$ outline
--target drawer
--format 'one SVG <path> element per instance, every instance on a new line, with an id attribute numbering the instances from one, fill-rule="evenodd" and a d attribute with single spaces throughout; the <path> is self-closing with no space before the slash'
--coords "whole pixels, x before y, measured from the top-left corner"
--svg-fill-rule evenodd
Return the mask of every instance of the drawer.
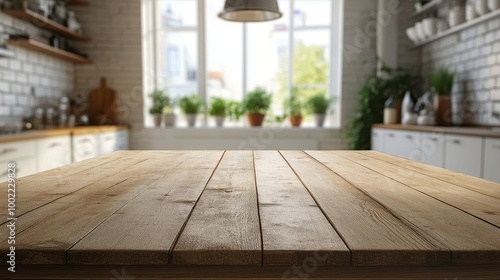
<path id="1" fill-rule="evenodd" d="M 123 131 L 118 131 L 116 135 L 117 136 L 116 149 L 117 150 L 128 150 L 129 148 L 129 132 L 125 130 L 121 130 Z"/>
<path id="2" fill-rule="evenodd" d="M 99 150 L 100 148 L 99 154 L 102 155 L 114 152 L 117 144 L 117 136 L 116 132 L 106 132 L 108 133 L 103 133 L 99 135 Z"/>
<path id="3" fill-rule="evenodd" d="M 20 142 L 16 142 L 0 144 L 0 162 L 16 160 L 27 157 L 36 157 L 36 141 L 22 141 Z"/>
<path id="4" fill-rule="evenodd" d="M 96 134 L 90 134 L 86 135 L 80 135 L 74 136 L 72 140 L 73 154 L 73 162 L 77 162 L 99 156 L 98 135 Z"/>
<path id="5" fill-rule="evenodd" d="M 487 180 L 495 182 L 500 183 L 500 139 L 494 138 L 486 138 L 485 141 L 484 153 L 483 164 L 484 168 L 483 173 L 483 178 Z"/>
<path id="6" fill-rule="evenodd" d="M 5 161 L 0 163 L 0 182 L 6 182 L 8 179 L 8 164 L 12 162 L 16 163 L 16 178 L 19 178 L 31 175 L 37 173 L 37 162 L 36 157 L 29 157 L 31 158 L 27 158 L 16 160 L 10 161 Z"/>
<path id="7" fill-rule="evenodd" d="M 482 165 L 483 142 L 483 138 L 479 137 L 452 135 L 446 135 L 445 140 L 445 168 L 477 177 L 481 177 Z"/>
<path id="8" fill-rule="evenodd" d="M 61 137 L 57 137 L 51 138 L 41 139 L 37 141 L 38 161 L 38 171 L 40 172 L 59 167 L 66 165 L 71 163 L 71 156 L 72 152 L 71 147 L 71 136 L 63 136 Z"/>

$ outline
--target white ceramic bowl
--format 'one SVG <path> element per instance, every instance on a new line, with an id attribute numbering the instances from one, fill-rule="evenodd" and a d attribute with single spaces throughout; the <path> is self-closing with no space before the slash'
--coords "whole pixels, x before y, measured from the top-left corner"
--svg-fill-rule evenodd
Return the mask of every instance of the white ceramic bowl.
<path id="1" fill-rule="evenodd" d="M 464 23 L 466 18 L 465 15 L 465 7 L 457 6 L 456 6 L 451 9 L 449 14 L 448 16 L 448 20 L 449 26 L 450 28 L 460 24 Z"/>
<path id="2" fill-rule="evenodd" d="M 476 13 L 480 16 L 481 16 L 488 13 L 490 11 L 488 7 L 488 0 L 475 0 L 475 7 Z"/>
<path id="3" fill-rule="evenodd" d="M 478 16 L 475 10 L 474 4 L 470 5 L 467 5 L 466 8 L 466 20 L 469 21 L 474 19 Z"/>
<path id="4" fill-rule="evenodd" d="M 418 37 L 420 41 L 425 41 L 427 38 L 424 31 L 423 24 L 422 22 L 417 22 L 415 25 L 417 37 Z"/>
<path id="5" fill-rule="evenodd" d="M 425 35 L 428 37 L 429 37 L 433 36 L 437 34 L 437 22 L 436 18 L 425 18 L 422 22 Z"/>
<path id="6" fill-rule="evenodd" d="M 500 9 L 500 0 L 488 0 L 488 6 L 489 10 L 494 11 Z"/>
<path id="7" fill-rule="evenodd" d="M 408 38 L 416 44 L 418 44 L 420 41 L 417 35 L 416 31 L 416 27 L 414 25 L 406 30 L 406 35 L 407 33 Z"/>

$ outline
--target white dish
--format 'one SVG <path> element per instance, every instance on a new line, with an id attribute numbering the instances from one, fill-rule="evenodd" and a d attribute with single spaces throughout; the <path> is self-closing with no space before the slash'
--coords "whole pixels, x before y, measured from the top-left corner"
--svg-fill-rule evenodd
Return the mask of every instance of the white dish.
<path id="1" fill-rule="evenodd" d="M 433 36 L 437 34 L 437 20 L 434 18 L 427 18 L 422 21 L 422 22 L 425 35 L 429 37 Z"/>
<path id="2" fill-rule="evenodd" d="M 418 44 L 420 41 L 417 35 L 415 26 L 412 26 L 406 30 L 406 35 L 407 33 L 408 38 L 416 44 Z"/>

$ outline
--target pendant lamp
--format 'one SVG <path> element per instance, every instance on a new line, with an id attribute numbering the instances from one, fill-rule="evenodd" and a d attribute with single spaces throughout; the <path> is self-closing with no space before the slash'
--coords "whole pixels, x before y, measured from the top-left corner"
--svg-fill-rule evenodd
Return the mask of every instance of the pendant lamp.
<path id="1" fill-rule="evenodd" d="M 254 22 L 267 21 L 274 20 L 279 18 L 283 15 L 279 10 L 277 0 L 226 0 L 224 10 L 217 15 L 224 20 L 240 22 Z"/>

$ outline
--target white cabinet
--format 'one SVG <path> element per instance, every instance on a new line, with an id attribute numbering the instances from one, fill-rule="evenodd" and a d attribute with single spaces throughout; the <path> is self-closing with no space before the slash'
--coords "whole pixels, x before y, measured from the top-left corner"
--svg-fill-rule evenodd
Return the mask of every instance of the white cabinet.
<path id="1" fill-rule="evenodd" d="M 374 128 L 373 130 L 372 128 L 371 138 L 371 142 L 372 150 L 381 152 L 385 152 L 385 139 L 384 141 L 385 135 L 385 130 L 381 129 L 378 129 Z"/>
<path id="2" fill-rule="evenodd" d="M 121 130 L 117 132 L 117 137 L 116 150 L 128 150 L 129 148 L 129 134 L 128 130 Z"/>
<path id="3" fill-rule="evenodd" d="M 37 140 L 37 149 L 38 171 L 40 172 L 59 167 L 66 165 L 71 163 L 72 152 L 71 143 L 71 137 L 69 135 L 65 136 L 56 137 L 41 139 Z"/>
<path id="4" fill-rule="evenodd" d="M 444 134 L 440 133 L 429 133 L 425 132 L 427 133 L 422 133 L 420 148 L 421 152 L 421 162 L 438 167 L 444 167 L 445 147 L 445 138 Z"/>
<path id="5" fill-rule="evenodd" d="M 385 151 L 390 154 L 401 157 L 417 161 L 421 160 L 420 144 L 421 140 L 421 134 L 418 132 L 405 131 L 401 130 L 387 130 L 385 133 Z"/>
<path id="6" fill-rule="evenodd" d="M 99 134 L 99 155 L 103 155 L 114 152 L 116 150 L 117 142 L 117 133 L 115 132 L 105 132 L 107 133 L 103 133 Z"/>
<path id="7" fill-rule="evenodd" d="M 483 143 L 483 138 L 479 137 L 452 135 L 449 134 L 445 136 L 446 141 L 445 158 L 445 168 L 477 177 L 481 177 L 482 165 Z"/>
<path id="8" fill-rule="evenodd" d="M 73 162 L 77 162 L 96 157 L 100 155 L 99 140 L 99 134 L 86 134 L 82 135 L 77 135 L 73 136 L 72 140 Z"/>
<path id="9" fill-rule="evenodd" d="M 483 167 L 484 165 L 483 174 L 484 179 L 500 183 L 500 138 L 485 138 L 484 145 L 484 152 Z"/>
<path id="10" fill-rule="evenodd" d="M 16 177 L 18 178 L 26 176 L 33 174 L 37 172 L 36 145 L 36 143 L 33 139 L 28 141 L 12 142 L 10 143 L 0 144 L 0 182 L 6 182 L 8 173 L 7 167 L 9 163 L 16 163 Z"/>

